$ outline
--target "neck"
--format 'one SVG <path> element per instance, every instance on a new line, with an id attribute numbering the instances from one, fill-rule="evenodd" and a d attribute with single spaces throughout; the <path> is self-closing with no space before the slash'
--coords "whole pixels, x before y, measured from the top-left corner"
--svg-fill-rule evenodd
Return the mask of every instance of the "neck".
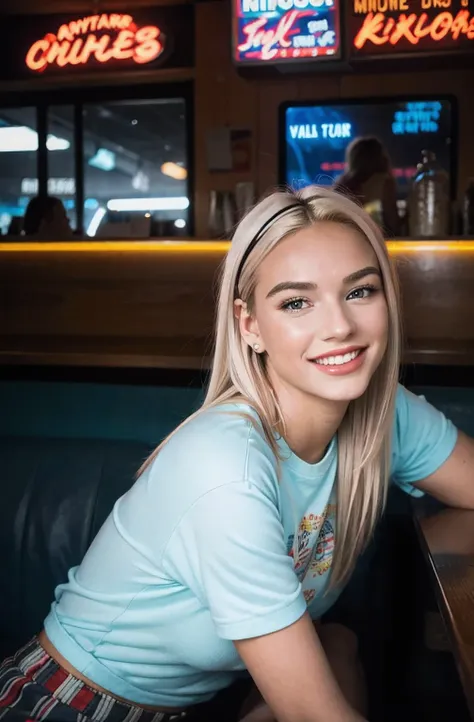
<path id="1" fill-rule="evenodd" d="M 285 424 L 284 438 L 291 450 L 300 458 L 308 463 L 316 463 L 322 459 L 331 440 L 337 432 L 348 407 L 348 402 L 342 401 L 331 401 L 290 390 L 279 381 L 274 387 L 277 398 L 281 407 Z"/>

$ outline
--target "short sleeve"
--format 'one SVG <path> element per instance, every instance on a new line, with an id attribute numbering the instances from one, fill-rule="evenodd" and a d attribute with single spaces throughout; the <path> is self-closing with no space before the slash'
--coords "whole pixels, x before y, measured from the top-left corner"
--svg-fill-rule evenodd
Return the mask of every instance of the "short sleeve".
<path id="1" fill-rule="evenodd" d="M 411 485 L 433 473 L 447 460 L 454 448 L 457 438 L 457 429 L 440 411 L 427 402 L 425 398 L 417 396 L 399 385 L 396 404 L 396 414 L 392 446 L 392 461 L 391 474 L 392 480 L 412 496 L 422 496 L 423 492 Z"/>
<path id="2" fill-rule="evenodd" d="M 163 569 L 184 586 L 188 587 L 209 610 L 219 636 L 225 639 L 235 640 L 256 637 L 283 629 L 298 620 L 307 609 L 299 582 L 294 571 L 292 560 L 287 554 L 283 528 L 275 500 L 270 493 L 247 481 L 238 481 L 215 488 L 197 500 L 181 519 L 170 538 L 163 557 Z"/>

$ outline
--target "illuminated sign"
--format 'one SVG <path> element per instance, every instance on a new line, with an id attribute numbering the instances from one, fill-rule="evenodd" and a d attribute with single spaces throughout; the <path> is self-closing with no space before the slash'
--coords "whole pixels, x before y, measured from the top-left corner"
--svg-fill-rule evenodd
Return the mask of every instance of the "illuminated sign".
<path id="1" fill-rule="evenodd" d="M 351 0 L 352 8 L 348 21 L 352 57 L 383 56 L 394 56 L 402 54 L 439 51 L 470 50 L 474 49 L 474 0 Z"/>
<path id="2" fill-rule="evenodd" d="M 75 182 L 75 178 L 65 177 L 60 177 L 58 178 L 52 177 L 48 179 L 48 193 L 51 195 L 74 195 L 76 191 Z M 21 179 L 21 193 L 24 195 L 37 195 L 39 191 L 39 183 L 37 178 L 32 178 L 26 177 Z"/>
<path id="3" fill-rule="evenodd" d="M 42 38 L 35 41 L 28 50 L 25 60 L 26 66 L 32 71 L 43 72 L 49 67 L 84 66 L 93 61 L 103 64 L 113 60 L 117 61 L 130 60 L 139 65 L 147 64 L 157 59 L 164 51 L 164 38 L 159 27 L 152 25 L 138 26 L 131 15 L 114 13 L 110 14 L 104 13 L 85 17 L 62 24 L 53 32 L 49 32 Z"/>
<path id="4" fill-rule="evenodd" d="M 290 124 L 288 127 L 289 136 L 293 139 L 316 139 L 341 138 L 350 139 L 352 135 L 352 125 L 348 122 L 341 122 L 331 123 L 330 122 L 318 124 L 314 123 L 310 124 Z"/>
<path id="5" fill-rule="evenodd" d="M 315 59 L 333 59 L 339 57 L 340 45 L 339 0 L 234 0 L 233 35 L 233 50 L 235 62 L 239 64 L 256 64 Z"/>
<path id="6" fill-rule="evenodd" d="M 440 124 L 439 122 L 443 107 L 441 101 L 411 101 L 406 103 L 404 108 L 395 111 L 392 126 L 392 133 L 395 135 L 417 135 L 421 133 L 438 133 Z"/>
<path id="7" fill-rule="evenodd" d="M 141 3 L 129 3 L 130 11 L 109 9 L 103 12 L 68 13 L 8 15 L 2 26 L 3 31 L 0 46 L 0 81 L 12 81 L 35 78 L 38 85 L 55 77 L 69 79 L 86 73 L 103 76 L 118 72 L 132 74 L 158 68 L 193 68 L 195 64 L 195 4 L 163 4 L 143 7 Z"/>

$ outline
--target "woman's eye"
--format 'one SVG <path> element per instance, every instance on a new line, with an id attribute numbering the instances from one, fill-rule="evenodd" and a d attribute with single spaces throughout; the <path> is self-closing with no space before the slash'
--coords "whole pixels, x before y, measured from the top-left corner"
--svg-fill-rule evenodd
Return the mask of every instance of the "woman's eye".
<path id="1" fill-rule="evenodd" d="M 367 298 L 374 294 L 377 290 L 377 288 L 373 286 L 365 286 L 353 290 L 347 297 L 348 300 L 354 299 L 358 300 Z"/>
<path id="2" fill-rule="evenodd" d="M 295 312 L 300 311 L 306 308 L 305 303 L 307 306 L 307 301 L 302 298 L 294 298 L 296 299 L 291 299 L 283 304 L 281 307 L 284 310 L 291 312 Z"/>

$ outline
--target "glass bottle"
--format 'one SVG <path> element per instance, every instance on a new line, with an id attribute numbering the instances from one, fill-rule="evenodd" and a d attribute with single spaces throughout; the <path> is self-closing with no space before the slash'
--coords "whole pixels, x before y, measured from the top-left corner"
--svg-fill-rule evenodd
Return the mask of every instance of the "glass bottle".
<path id="1" fill-rule="evenodd" d="M 409 226 L 410 236 L 422 238 L 427 237 L 442 237 L 448 235 L 450 224 L 450 199 L 449 176 L 437 163 L 435 154 L 428 150 L 422 150 L 422 162 L 418 164 L 416 173 L 413 179 L 409 197 Z"/>
<path id="2" fill-rule="evenodd" d="M 474 236 L 474 178 L 470 178 L 463 200 L 463 234 L 466 236 Z"/>

